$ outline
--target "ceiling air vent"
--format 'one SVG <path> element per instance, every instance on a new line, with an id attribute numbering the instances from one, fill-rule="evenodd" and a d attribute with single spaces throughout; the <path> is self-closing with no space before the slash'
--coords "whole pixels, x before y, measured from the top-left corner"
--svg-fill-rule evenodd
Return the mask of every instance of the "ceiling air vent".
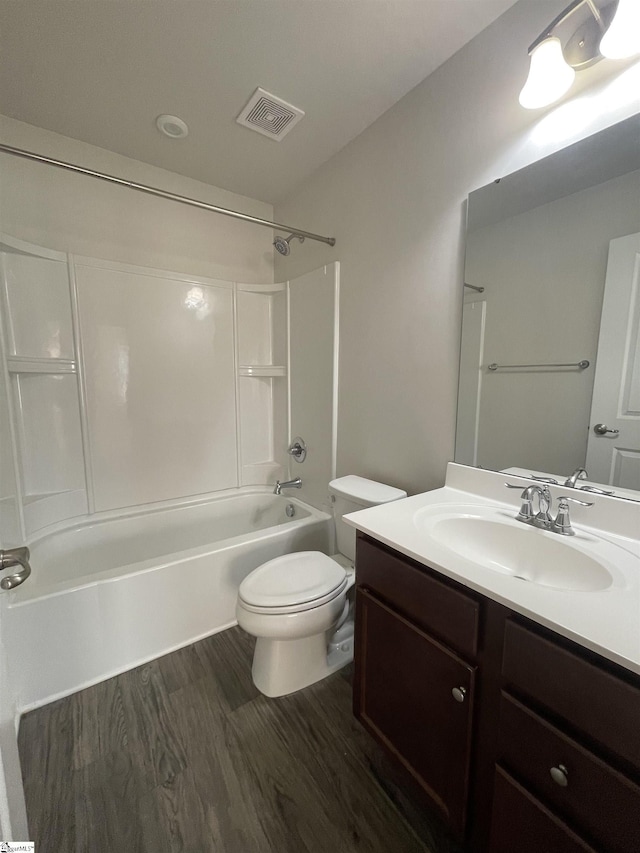
<path id="1" fill-rule="evenodd" d="M 306 113 L 301 110 L 258 87 L 236 119 L 236 122 L 277 141 L 281 140 Z"/>

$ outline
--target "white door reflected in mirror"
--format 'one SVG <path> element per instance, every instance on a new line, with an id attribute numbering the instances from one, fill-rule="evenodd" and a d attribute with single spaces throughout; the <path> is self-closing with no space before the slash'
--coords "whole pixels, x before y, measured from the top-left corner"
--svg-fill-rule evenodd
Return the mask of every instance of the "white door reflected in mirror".
<path id="1" fill-rule="evenodd" d="M 586 463 L 591 479 L 614 486 L 640 490 L 640 232 L 612 240 L 610 244 L 594 382 Z"/>

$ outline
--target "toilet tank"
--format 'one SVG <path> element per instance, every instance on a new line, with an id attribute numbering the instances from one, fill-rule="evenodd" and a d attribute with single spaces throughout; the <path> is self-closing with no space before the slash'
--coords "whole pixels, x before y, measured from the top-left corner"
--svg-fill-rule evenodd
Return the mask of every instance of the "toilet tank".
<path id="1" fill-rule="evenodd" d="M 354 475 L 350 475 L 332 480 L 329 484 L 329 491 L 332 496 L 338 551 L 353 562 L 355 557 L 356 530 L 344 522 L 342 517 L 346 514 L 407 497 L 407 492 L 375 481 Z"/>

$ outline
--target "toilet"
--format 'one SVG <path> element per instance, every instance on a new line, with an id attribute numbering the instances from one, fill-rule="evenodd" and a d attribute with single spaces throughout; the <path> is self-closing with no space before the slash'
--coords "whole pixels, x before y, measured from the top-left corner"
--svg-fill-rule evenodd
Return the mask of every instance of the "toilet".
<path id="1" fill-rule="evenodd" d="M 348 592 L 355 584 L 355 530 L 342 521 L 345 514 L 407 497 L 406 492 L 359 476 L 351 475 L 331 480 L 329 487 L 333 505 L 338 554 L 330 557 L 320 551 L 305 551 L 285 555 L 266 562 L 250 573 L 240 584 L 236 610 L 238 625 L 257 638 L 252 667 L 253 682 L 260 692 L 269 697 L 283 696 L 315 683 L 350 662 L 353 657 L 353 617 Z"/>

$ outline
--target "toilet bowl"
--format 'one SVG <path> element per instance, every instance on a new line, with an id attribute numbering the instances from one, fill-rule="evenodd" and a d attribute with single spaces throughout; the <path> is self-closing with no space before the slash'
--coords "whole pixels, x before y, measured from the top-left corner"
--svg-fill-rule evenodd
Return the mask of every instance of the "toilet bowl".
<path id="1" fill-rule="evenodd" d="M 255 569 L 240 583 L 236 611 L 239 626 L 257 638 L 252 667 L 254 685 L 266 696 L 277 697 L 297 691 L 318 681 L 349 663 L 353 657 L 353 619 L 348 592 L 354 585 L 355 531 L 341 519 L 348 512 L 406 497 L 406 492 L 356 476 L 348 476 L 331 481 L 329 488 L 332 497 L 339 553 L 332 557 L 318 551 L 297 552 L 273 559 Z"/>

